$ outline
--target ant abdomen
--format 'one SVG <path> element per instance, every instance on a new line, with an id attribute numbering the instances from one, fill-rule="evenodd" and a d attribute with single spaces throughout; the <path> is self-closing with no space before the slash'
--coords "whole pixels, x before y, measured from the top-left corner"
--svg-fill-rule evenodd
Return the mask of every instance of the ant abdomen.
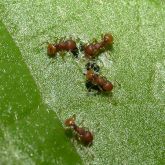
<path id="1" fill-rule="evenodd" d="M 91 145 L 93 141 L 93 136 L 91 132 L 89 131 L 84 131 L 86 132 L 82 135 L 84 136 L 81 136 L 81 141 L 86 145 Z"/>
<path id="2" fill-rule="evenodd" d="M 112 91 L 113 87 L 113 84 L 112 83 L 108 81 L 107 83 L 106 81 L 106 83 L 102 85 L 102 89 L 105 91 Z"/>

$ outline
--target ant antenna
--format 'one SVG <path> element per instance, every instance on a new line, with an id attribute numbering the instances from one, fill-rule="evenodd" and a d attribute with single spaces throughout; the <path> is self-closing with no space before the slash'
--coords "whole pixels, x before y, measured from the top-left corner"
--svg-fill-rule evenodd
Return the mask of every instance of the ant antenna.
<path id="1" fill-rule="evenodd" d="M 44 45 L 45 44 L 51 44 L 47 41 L 45 41 L 41 43 L 40 46 Z"/>
<path id="2" fill-rule="evenodd" d="M 61 37 L 59 41 L 59 43 L 64 41 L 66 38 L 67 37 Z"/>
<path id="3" fill-rule="evenodd" d="M 80 37 L 76 38 L 76 42 L 80 42 L 82 40 L 79 38 Z"/>
<path id="4" fill-rule="evenodd" d="M 119 90 L 121 88 L 121 84 L 116 80 L 115 79 L 114 86 L 115 87 L 119 87 Z"/>
<path id="5" fill-rule="evenodd" d="M 47 69 L 49 65 L 53 64 L 55 61 L 54 59 L 50 59 L 52 60 L 50 61 L 49 62 L 46 66 L 46 68 L 45 66 L 43 70 Z"/>
<path id="6" fill-rule="evenodd" d="M 53 41 L 57 42 L 58 41 L 58 37 L 55 37 L 55 40 Z"/>
<path id="7" fill-rule="evenodd" d="M 93 38 L 93 42 L 91 43 L 96 44 L 98 42 L 96 38 Z"/>
<path id="8" fill-rule="evenodd" d="M 76 119 L 76 114 L 72 114 L 74 115 L 72 117 L 75 122 Z"/>

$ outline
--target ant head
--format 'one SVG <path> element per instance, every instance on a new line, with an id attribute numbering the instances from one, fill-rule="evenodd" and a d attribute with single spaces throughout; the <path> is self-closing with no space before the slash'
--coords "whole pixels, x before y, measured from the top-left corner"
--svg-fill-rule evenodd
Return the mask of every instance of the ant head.
<path id="1" fill-rule="evenodd" d="M 75 113 L 73 116 L 65 120 L 65 125 L 67 126 L 71 126 L 75 125 L 75 120 L 76 118 Z"/>
<path id="2" fill-rule="evenodd" d="M 56 47 L 52 44 L 48 44 L 47 51 L 48 56 L 52 57 L 56 55 L 55 54 L 57 53 L 57 51 Z"/>
<path id="3" fill-rule="evenodd" d="M 108 33 L 104 35 L 103 40 L 106 46 L 107 45 L 112 45 L 113 43 L 113 36 L 109 33 Z"/>
<path id="4" fill-rule="evenodd" d="M 86 79 L 90 81 L 94 80 L 93 79 L 94 73 L 92 69 L 90 69 L 86 71 Z"/>

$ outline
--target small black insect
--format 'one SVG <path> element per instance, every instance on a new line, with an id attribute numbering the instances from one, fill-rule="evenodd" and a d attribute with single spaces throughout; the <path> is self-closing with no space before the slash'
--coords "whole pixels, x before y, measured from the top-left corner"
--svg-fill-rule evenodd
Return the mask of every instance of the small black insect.
<path id="1" fill-rule="evenodd" d="M 100 71 L 100 67 L 94 62 L 90 62 L 92 61 L 88 62 L 85 66 L 86 70 L 91 70 L 91 68 L 94 72 L 98 73 Z"/>
<path id="2" fill-rule="evenodd" d="M 79 52 L 78 48 L 76 47 L 75 49 L 71 50 L 71 52 L 75 58 L 78 58 Z"/>
<path id="3" fill-rule="evenodd" d="M 100 87 L 99 86 L 94 84 L 90 81 L 86 80 L 85 84 L 86 88 L 88 91 L 89 92 L 93 91 L 91 90 L 97 90 L 95 91 L 101 92 L 102 91 Z"/>

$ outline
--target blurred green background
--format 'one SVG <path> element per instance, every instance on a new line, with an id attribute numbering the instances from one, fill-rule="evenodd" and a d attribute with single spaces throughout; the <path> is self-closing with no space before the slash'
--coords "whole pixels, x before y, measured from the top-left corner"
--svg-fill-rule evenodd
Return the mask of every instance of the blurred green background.
<path id="1" fill-rule="evenodd" d="M 144 1 L 140 0 L 119 0 L 115 1 L 109 0 L 79 0 L 57 1 L 50 0 L 44 1 L 36 0 L 35 2 L 27 0 L 22 1 L 18 0 L 1 0 L 0 7 L 0 82 L 0 124 L 0 145 L 2 149 L 0 151 L 0 163 L 5 164 L 123 164 L 165 164 L 165 110 L 164 106 L 165 96 L 165 40 L 165 2 L 160 0 L 148 0 Z M 90 42 L 95 38 L 100 41 L 102 33 L 111 32 L 114 37 L 114 51 L 102 54 L 99 58 L 102 74 L 113 82 L 117 81 L 121 84 L 121 88 L 115 87 L 112 97 L 104 95 L 87 95 L 84 84 L 85 80 L 82 74 L 85 62 L 80 59 L 76 60 L 72 58 L 70 54 L 66 52 L 65 59 L 65 63 L 60 56 L 53 63 L 49 64 L 51 60 L 46 56 L 46 44 L 41 44 L 46 41 L 53 42 L 56 38 L 67 37 L 79 38 L 84 42 Z M 76 114 L 78 124 L 82 121 L 84 126 L 89 128 L 94 134 L 94 143 L 92 147 L 86 148 L 76 143 L 76 141 L 71 143 L 69 139 L 65 136 L 62 125 L 64 120 L 73 114 Z"/>

